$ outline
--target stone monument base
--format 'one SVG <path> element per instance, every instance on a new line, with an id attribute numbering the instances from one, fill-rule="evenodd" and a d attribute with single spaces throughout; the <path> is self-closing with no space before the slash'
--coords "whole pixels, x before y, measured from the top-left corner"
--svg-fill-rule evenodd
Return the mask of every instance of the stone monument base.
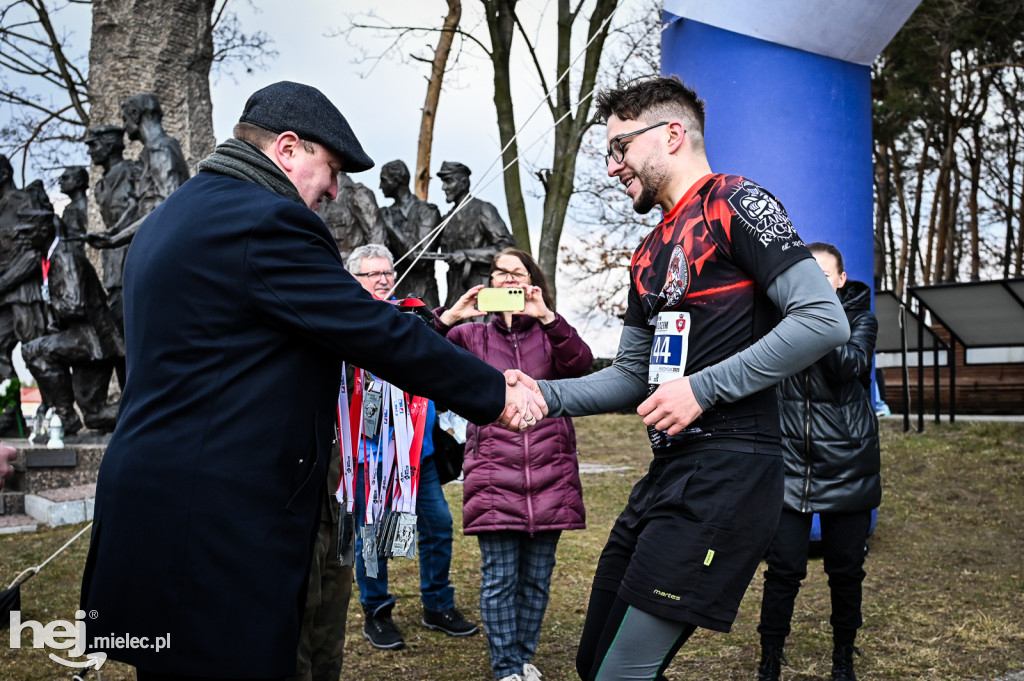
<path id="1" fill-rule="evenodd" d="M 92 519 L 96 482 L 100 463 L 110 435 L 86 432 L 68 439 L 63 449 L 50 449 L 44 444 L 35 444 L 26 439 L 5 440 L 5 443 L 18 448 L 18 459 L 14 462 L 15 474 L 6 484 L 0 495 L 0 534 L 21 531 L 34 531 L 40 525 L 55 526 L 84 522 Z"/>

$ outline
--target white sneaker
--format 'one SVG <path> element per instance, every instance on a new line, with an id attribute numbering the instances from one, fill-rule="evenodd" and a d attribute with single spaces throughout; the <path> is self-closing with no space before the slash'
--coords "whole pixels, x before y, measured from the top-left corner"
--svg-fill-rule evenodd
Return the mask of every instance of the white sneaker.
<path id="1" fill-rule="evenodd" d="M 523 677 L 523 681 L 540 681 L 542 674 L 539 669 L 530 663 L 524 664 Z"/>
<path id="2" fill-rule="evenodd" d="M 523 677 L 518 674 L 513 674 L 502 678 L 500 681 L 524 681 Z"/>

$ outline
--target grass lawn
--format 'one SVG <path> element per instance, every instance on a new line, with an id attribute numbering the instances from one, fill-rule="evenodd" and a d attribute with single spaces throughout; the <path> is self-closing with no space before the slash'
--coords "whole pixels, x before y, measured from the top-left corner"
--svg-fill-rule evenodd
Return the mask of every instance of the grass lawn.
<path id="1" fill-rule="evenodd" d="M 997 423 L 928 424 L 925 434 L 903 434 L 896 420 L 883 423 L 883 500 L 867 563 L 864 604 L 865 625 L 857 642 L 864 655 L 857 659 L 858 677 L 867 680 L 977 681 L 1024 669 L 1024 425 Z M 610 415 L 576 419 L 583 462 L 625 466 L 631 469 L 583 476 L 589 529 L 563 533 L 552 585 L 552 594 L 535 662 L 547 681 L 575 680 L 573 657 L 585 614 L 593 568 L 609 529 L 635 480 L 643 474 L 650 457 L 642 425 L 636 416 Z M 405 681 L 490 679 L 485 636 L 455 639 L 419 628 L 418 575 L 415 562 L 398 559 L 392 568 L 391 591 L 400 599 L 394 615 L 405 636 L 408 648 L 394 652 L 375 651 L 361 636 L 362 616 L 355 596 L 350 607 L 344 678 Z M 747 592 L 731 635 L 698 631 L 673 662 L 667 676 L 674 680 L 748 680 L 754 677 L 759 651 L 756 631 L 762 580 L 760 568 Z M 828 593 L 819 558 L 813 560 L 797 604 L 782 678 L 795 681 L 829 678 L 831 642 Z M 84 537 L 23 587 L 23 620 L 73 619 L 88 539 Z M 0 536 L 0 580 L 4 587 L 24 568 L 41 562 L 82 526 L 74 526 L 28 534 Z M 0 681 L 38 681 L 73 678 L 71 671 L 48 660 L 45 649 L 10 649 L 7 631 L 1 633 Z M 455 512 L 457 531 L 452 577 L 459 607 L 468 618 L 479 623 L 479 550 L 475 539 L 459 535 L 460 514 Z M 103 681 L 135 678 L 129 668 L 110 661 L 102 669 Z M 461 486 L 445 486 L 453 511 L 461 506 Z"/>

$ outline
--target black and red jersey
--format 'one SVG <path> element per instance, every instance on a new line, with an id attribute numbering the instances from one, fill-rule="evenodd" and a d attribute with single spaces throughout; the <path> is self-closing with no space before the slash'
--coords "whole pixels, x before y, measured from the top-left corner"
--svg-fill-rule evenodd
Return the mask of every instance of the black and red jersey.
<path id="1" fill-rule="evenodd" d="M 630 263 L 630 289 L 625 325 L 655 330 L 651 362 L 650 393 L 661 382 L 700 371 L 746 349 L 774 327 L 781 314 L 764 292 L 775 277 L 798 260 L 811 257 L 780 202 L 761 186 L 741 176 L 713 174 L 698 180 L 637 248 Z M 733 446 L 756 452 L 758 443 L 779 444 L 779 424 L 775 392 L 772 387 L 731 403 L 714 405 L 676 437 L 649 428 L 655 454 L 670 454 L 673 449 L 704 441 L 719 447 L 721 437 L 736 441 Z"/>

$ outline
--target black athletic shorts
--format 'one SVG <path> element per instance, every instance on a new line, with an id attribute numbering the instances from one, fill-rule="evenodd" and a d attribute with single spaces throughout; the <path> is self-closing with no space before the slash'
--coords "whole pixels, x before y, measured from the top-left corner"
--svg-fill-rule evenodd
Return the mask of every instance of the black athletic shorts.
<path id="1" fill-rule="evenodd" d="M 618 517 L 598 563 L 593 589 L 616 592 L 628 604 L 657 616 L 728 633 L 743 596 L 777 528 L 783 500 L 783 460 L 781 454 L 755 454 L 716 449 L 684 453 L 678 456 L 654 458 L 647 474 L 634 487 L 624 510 Z"/>

